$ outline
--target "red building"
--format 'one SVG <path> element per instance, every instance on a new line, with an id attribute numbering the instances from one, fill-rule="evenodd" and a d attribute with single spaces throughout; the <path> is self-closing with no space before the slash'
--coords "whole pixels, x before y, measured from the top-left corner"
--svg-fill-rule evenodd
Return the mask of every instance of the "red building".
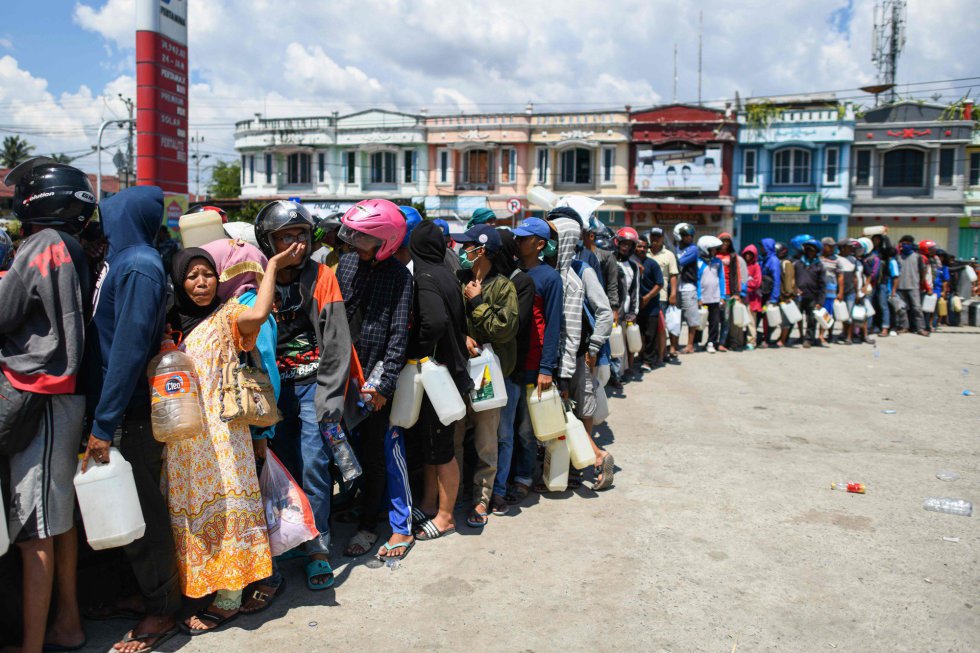
<path id="1" fill-rule="evenodd" d="M 654 226 L 661 226 L 668 229 L 683 221 L 706 228 L 698 232 L 716 233 L 731 229 L 733 200 L 732 195 L 732 165 L 737 133 L 737 122 L 732 112 L 685 105 L 671 105 L 630 112 L 632 142 L 630 146 L 630 194 L 638 197 L 627 200 L 627 222 L 641 230 Z"/>

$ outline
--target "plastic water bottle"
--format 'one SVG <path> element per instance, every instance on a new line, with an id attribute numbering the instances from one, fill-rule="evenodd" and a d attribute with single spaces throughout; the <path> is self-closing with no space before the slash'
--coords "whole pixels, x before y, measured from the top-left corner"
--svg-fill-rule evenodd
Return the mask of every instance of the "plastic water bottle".
<path id="1" fill-rule="evenodd" d="M 950 514 L 969 517 L 972 515 L 972 502 L 961 499 L 930 497 L 924 500 L 923 507 L 925 510 Z"/>
<path id="2" fill-rule="evenodd" d="M 880 358 L 880 351 L 877 345 L 877 343 L 876 342 L 873 346 L 873 358 L 876 363 Z"/>
<path id="3" fill-rule="evenodd" d="M 149 362 L 147 373 L 150 385 L 151 407 L 151 422 L 153 435 L 156 440 L 163 443 L 174 442 L 198 436 L 203 433 L 202 412 L 198 397 L 199 389 L 194 363 L 190 356 L 179 350 L 169 338 L 165 338 L 161 344 L 160 353 Z"/>
<path id="4" fill-rule="evenodd" d="M 379 360 L 373 368 L 367 380 L 361 390 L 360 405 L 368 410 L 374 410 L 371 406 L 372 395 L 365 391 L 369 389 L 375 389 L 379 386 L 384 370 L 383 361 Z"/>
<path id="5" fill-rule="evenodd" d="M 362 468 L 345 433 L 338 423 L 321 423 L 321 434 L 327 439 L 332 451 L 334 462 L 340 471 L 344 482 L 349 483 L 362 475 Z"/>
<path id="6" fill-rule="evenodd" d="M 831 489 L 844 491 L 853 493 L 866 494 L 866 488 L 863 483 L 845 482 L 835 482 L 831 484 Z"/>

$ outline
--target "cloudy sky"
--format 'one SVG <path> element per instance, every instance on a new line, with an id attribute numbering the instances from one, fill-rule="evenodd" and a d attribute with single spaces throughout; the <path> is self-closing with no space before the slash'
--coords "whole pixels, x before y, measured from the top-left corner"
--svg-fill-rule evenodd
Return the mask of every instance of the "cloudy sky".
<path id="1" fill-rule="evenodd" d="M 542 110 L 651 105 L 672 100 L 672 54 L 675 41 L 678 48 L 678 101 L 697 100 L 698 14 L 703 10 L 704 100 L 751 96 L 843 89 L 841 95 L 865 102 L 853 89 L 876 79 L 870 62 L 873 0 L 700 0 L 502 0 L 476 2 L 471 0 L 189 0 L 189 52 L 191 67 L 190 131 L 204 137 L 203 151 L 215 158 L 233 159 L 233 123 L 259 112 L 267 116 L 321 115 L 379 106 L 414 112 L 425 106 L 432 113 L 487 110 L 521 110 L 529 100 Z M 91 148 L 100 121 L 126 113 L 117 95 L 135 97 L 134 0 L 40 0 L 7 3 L 0 29 L 0 134 L 21 133 L 42 152 L 82 153 Z M 978 9 L 972 0 L 909 0 L 906 48 L 899 63 L 899 82 L 909 84 L 980 76 L 974 55 Z M 980 78 L 947 84 L 913 85 L 901 90 L 919 98 L 941 91 L 950 100 L 980 87 Z M 79 159 L 77 165 L 94 170 L 94 154 Z M 113 131 L 103 141 L 115 147 L 123 133 Z"/>

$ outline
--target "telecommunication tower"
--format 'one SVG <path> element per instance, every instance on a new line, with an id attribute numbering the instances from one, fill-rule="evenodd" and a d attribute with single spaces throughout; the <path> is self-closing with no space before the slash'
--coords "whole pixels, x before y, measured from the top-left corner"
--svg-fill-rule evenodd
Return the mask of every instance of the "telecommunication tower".
<path id="1" fill-rule="evenodd" d="M 906 20 L 907 13 L 906 6 L 906 0 L 876 0 L 874 10 L 874 21 L 872 51 L 872 61 L 876 67 L 878 84 L 890 86 L 890 101 L 895 101 L 895 92 L 894 87 L 896 79 L 898 58 L 905 44 Z"/>

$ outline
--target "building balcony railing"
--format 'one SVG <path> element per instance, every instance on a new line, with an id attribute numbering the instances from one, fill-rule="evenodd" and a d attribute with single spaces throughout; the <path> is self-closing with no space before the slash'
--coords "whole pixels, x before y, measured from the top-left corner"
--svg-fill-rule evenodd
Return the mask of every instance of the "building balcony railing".
<path id="1" fill-rule="evenodd" d="M 457 178 L 455 185 L 456 190 L 467 191 L 493 191 L 496 187 L 496 180 L 493 175 L 488 175 L 479 179 L 465 179 L 461 177 Z"/>

